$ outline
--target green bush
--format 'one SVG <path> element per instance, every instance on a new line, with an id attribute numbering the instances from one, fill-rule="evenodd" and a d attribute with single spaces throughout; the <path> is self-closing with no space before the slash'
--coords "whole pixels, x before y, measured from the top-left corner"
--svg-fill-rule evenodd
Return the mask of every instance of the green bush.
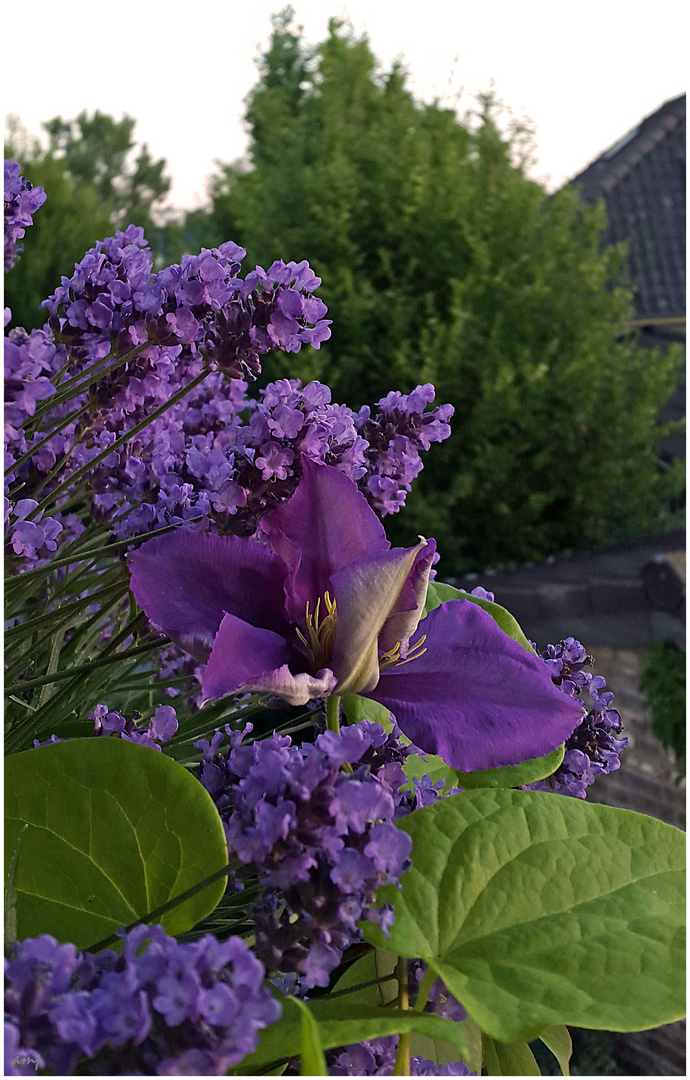
<path id="1" fill-rule="evenodd" d="M 389 530 L 397 542 L 433 531 L 442 546 L 446 574 L 510 560 L 533 559 L 567 547 L 595 546 L 643 531 L 660 531 L 668 525 L 668 501 L 684 482 L 676 468 L 660 473 L 655 450 L 663 432 L 656 424 L 659 411 L 675 389 L 681 357 L 676 349 L 663 354 L 641 349 L 628 331 L 633 310 L 621 249 L 600 249 L 605 217 L 603 206 L 585 207 L 572 187 L 550 197 L 524 173 L 530 150 L 530 134 L 514 122 L 505 134 L 499 129 L 497 104 L 487 95 L 476 116 L 460 123 L 453 111 L 413 100 L 401 65 L 382 75 L 367 43 L 333 19 L 327 41 L 308 49 L 288 10 L 275 18 L 271 44 L 261 61 L 259 81 L 248 98 L 246 118 L 251 136 L 250 160 L 222 167 L 213 180 L 211 214 L 189 216 L 184 238 L 208 244 L 234 238 L 262 265 L 277 252 L 307 258 L 323 278 L 322 294 L 333 320 L 333 335 L 314 364 L 298 372 L 305 378 L 319 376 L 333 388 L 334 399 L 358 408 L 395 388 L 407 392 L 420 382 L 435 382 L 439 399 L 455 405 L 454 436 L 431 454 L 402 521 Z M 265 365 L 265 380 L 286 374 L 284 356 Z M 289 361 L 294 376 L 302 355 Z"/>

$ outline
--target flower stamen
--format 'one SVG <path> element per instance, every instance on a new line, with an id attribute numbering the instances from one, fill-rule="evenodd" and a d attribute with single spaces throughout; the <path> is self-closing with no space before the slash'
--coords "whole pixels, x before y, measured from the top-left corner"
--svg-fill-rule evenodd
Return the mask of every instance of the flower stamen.
<path id="1" fill-rule="evenodd" d="M 401 642 L 397 642 L 393 648 L 382 654 L 379 660 L 379 670 L 383 670 L 391 665 L 400 666 L 413 660 L 417 659 L 425 653 L 427 649 L 422 647 L 428 635 L 424 634 L 415 644 L 410 647 L 405 658 L 401 660 Z"/>
<path id="2" fill-rule="evenodd" d="M 315 671 L 319 670 L 329 663 L 331 656 L 337 628 L 337 612 L 336 601 L 331 598 L 327 590 L 323 598 L 327 613 L 320 621 L 321 597 L 318 597 L 313 615 L 310 612 L 310 602 L 307 601 L 305 611 L 305 621 L 308 638 L 296 627 L 296 633 L 306 649 Z"/>

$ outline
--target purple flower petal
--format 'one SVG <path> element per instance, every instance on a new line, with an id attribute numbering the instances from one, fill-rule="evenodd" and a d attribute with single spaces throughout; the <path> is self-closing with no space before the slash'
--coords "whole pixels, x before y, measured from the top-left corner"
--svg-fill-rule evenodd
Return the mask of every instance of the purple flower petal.
<path id="1" fill-rule="evenodd" d="M 176 532 L 145 543 L 128 557 L 134 596 L 152 622 L 172 638 L 174 642 L 201 662 L 207 661 L 225 611 L 286 636 L 287 628 L 282 617 L 285 569 L 280 559 L 268 549 L 254 541 L 231 536 L 223 537 L 208 533 Z"/>
<path id="2" fill-rule="evenodd" d="M 390 708 L 403 732 L 422 750 L 440 755 L 450 766 L 465 771 L 512 765 L 549 753 L 565 741 L 582 719 L 582 705 L 556 688 L 542 659 L 505 635 L 488 613 L 469 601 L 447 601 L 437 608 L 419 625 L 427 633 L 426 653 L 400 667 L 395 665 L 383 671 L 378 686 L 366 695 Z"/>
<path id="3" fill-rule="evenodd" d="M 383 527 L 364 497 L 349 478 L 334 468 L 317 464 L 302 456 L 303 478 L 293 496 L 261 520 L 261 525 L 270 545 L 289 567 L 288 606 L 287 616 L 294 623 L 303 624 L 306 605 L 309 601 L 313 612 L 315 601 L 331 588 L 330 576 L 351 562 L 364 556 L 381 554 L 390 548 Z"/>
<path id="4" fill-rule="evenodd" d="M 290 650 L 284 637 L 269 630 L 256 627 L 229 613 L 223 617 L 202 680 L 202 690 L 204 697 L 218 698 L 241 689 L 252 691 L 277 694 L 293 705 L 305 704 L 313 698 L 330 693 L 337 683 L 330 669 L 322 669 L 314 677 L 304 672 L 292 673 L 288 662 L 299 663 L 299 654 Z"/>

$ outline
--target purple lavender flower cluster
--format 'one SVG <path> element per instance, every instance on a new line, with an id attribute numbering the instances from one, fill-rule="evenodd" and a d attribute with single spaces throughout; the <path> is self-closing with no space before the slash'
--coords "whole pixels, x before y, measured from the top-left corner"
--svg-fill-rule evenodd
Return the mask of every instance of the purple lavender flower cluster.
<path id="1" fill-rule="evenodd" d="M 373 418 L 369 406 L 362 407 L 357 417 L 357 429 L 368 445 L 366 453 L 366 470 L 363 487 L 371 504 L 382 516 L 399 511 L 403 507 L 412 482 L 423 468 L 419 449 L 428 450 L 433 442 L 443 442 L 450 434 L 449 422 L 454 412 L 453 405 L 445 404 L 429 412 L 425 411 L 427 405 L 433 402 L 435 395 L 433 384 L 418 385 L 408 396 L 394 390 L 378 402 L 378 409 Z"/>
<path id="2" fill-rule="evenodd" d="M 109 710 L 106 705 L 99 704 L 88 714 L 94 725 L 94 737 L 115 736 L 161 752 L 161 745 L 169 740 L 177 732 L 178 724 L 175 710 L 169 706 L 158 706 L 148 724 L 140 727 L 135 726 L 138 714 L 128 719 L 114 711 Z M 33 740 L 35 748 L 57 742 L 66 741 L 54 734 L 46 741 Z"/>
<path id="3" fill-rule="evenodd" d="M 136 508 L 123 505 L 122 493 L 149 502 L 164 475 L 163 512 L 174 521 L 191 516 L 190 496 L 198 496 L 199 484 L 191 485 L 172 475 L 192 446 L 185 446 L 184 419 L 192 429 L 187 434 L 203 436 L 237 414 L 239 387 L 243 408 L 246 383 L 236 381 L 240 375 L 251 380 L 260 369 L 259 357 L 270 349 L 297 351 L 306 343 L 318 349 L 330 334 L 325 305 L 311 293 L 321 282 L 305 263 L 275 261 L 267 272 L 258 266 L 244 280 L 237 275 L 245 250 L 230 242 L 153 275 L 151 254 L 141 229 L 132 226 L 97 244 L 45 303 L 50 319 L 42 331 L 11 330 L 6 340 L 6 469 L 43 439 L 43 431 L 25 431 L 39 403 L 55 394 L 58 377 L 71 380 L 72 400 L 49 410 L 43 422 L 56 434 L 9 475 L 8 483 L 23 482 L 29 490 L 37 473 L 60 472 L 50 480 L 53 486 L 103 452 L 131 428 L 208 369 L 221 374 L 207 376 L 208 383 L 188 418 L 184 408 L 146 433 L 145 444 L 153 456 L 153 477 L 136 470 L 136 446 L 106 457 L 88 478 L 87 487 L 101 497 L 97 507 L 104 514 Z M 221 434 L 205 441 L 211 454 L 212 490 L 222 500 L 219 489 L 232 471 L 232 459 L 220 462 L 229 440 Z M 67 413 L 83 405 L 84 416 L 67 422 Z M 89 387 L 95 365 L 103 375 Z M 145 509 L 141 526 L 151 517 L 151 509 Z M 165 453 L 174 446 L 177 456 Z"/>
<path id="4" fill-rule="evenodd" d="M 43 330 L 34 330 L 30 334 L 20 327 L 10 331 L 5 341 L 4 357 L 5 363 L 5 434 L 11 441 L 16 442 L 28 419 L 35 414 L 37 403 L 55 394 L 55 387 L 51 380 L 58 368 L 56 364 L 56 345 Z M 64 350 L 59 350 L 59 367 L 64 363 Z"/>
<path id="5" fill-rule="evenodd" d="M 138 728 L 134 718 L 127 719 L 114 711 L 109 711 L 106 705 L 98 704 L 88 716 L 94 721 L 94 735 L 99 736 L 115 735 L 132 742 L 160 751 L 161 745 L 169 740 L 179 728 L 175 710 L 170 706 L 160 706 L 156 708 L 148 725 Z"/>
<path id="6" fill-rule="evenodd" d="M 35 187 L 24 177 L 20 175 L 20 166 L 12 160 L 5 159 L 4 164 L 4 267 L 5 273 L 12 268 L 23 250 L 23 246 L 17 242 L 25 236 L 25 230 L 33 224 L 32 216 L 47 199 L 43 187 Z"/>
<path id="7" fill-rule="evenodd" d="M 267 386 L 258 402 L 246 399 L 247 383 L 212 376 L 186 399 L 142 432 L 115 469 L 110 461 L 90 478 L 98 508 L 108 514 L 123 496 L 134 509 L 113 526 L 118 535 L 126 538 L 165 524 L 184 524 L 193 519 L 209 517 L 220 531 L 246 536 L 255 532 L 263 516 L 293 493 L 302 475 L 301 456 L 336 467 L 356 482 L 374 508 L 385 514 L 401 509 L 412 478 L 423 468 L 420 451 L 449 436 L 450 429 L 445 419 L 453 408 L 444 405 L 426 412 L 404 412 L 399 408 L 376 414 L 387 419 L 370 421 L 368 409 L 356 414 L 346 406 L 331 403 L 331 389 L 315 380 L 304 387 L 299 380 L 280 380 Z M 407 396 L 388 395 L 423 410 L 434 398 L 433 388 L 428 384 Z M 373 448 L 362 434 L 365 430 L 377 438 Z M 250 414 L 247 423 L 241 419 L 245 409 Z M 396 434 L 398 422 L 404 434 Z"/>
<path id="8" fill-rule="evenodd" d="M 15 554 L 23 557 L 32 562 L 49 557 L 57 548 L 57 538 L 64 528 L 59 517 L 44 517 L 40 511 L 33 522 L 25 519 L 39 505 L 35 499 L 21 499 L 13 506 L 5 497 L 5 529 Z"/>
<path id="9" fill-rule="evenodd" d="M 243 280 L 238 274 L 247 251 L 231 241 L 195 256 L 185 255 L 182 262 L 152 275 L 152 258 L 142 230 L 132 225 L 90 248 L 70 279 L 63 278 L 60 286 L 43 304 L 49 311 L 49 324 L 56 337 L 68 345 L 70 356 L 84 364 L 140 350 L 123 372 L 119 369 L 98 386 L 101 407 L 112 413 L 111 421 L 145 409 L 147 398 L 166 400 L 167 383 L 173 378 L 179 383 L 191 362 L 204 360 L 231 378 L 253 378 L 260 370 L 259 356 L 273 348 L 296 353 L 304 343 L 317 348 L 330 336 L 330 321 L 322 319 L 327 307 L 312 293 L 322 283 L 306 263 L 275 261 L 267 272 L 258 266 Z"/>
<path id="10" fill-rule="evenodd" d="M 556 645 L 549 645 L 541 655 L 552 672 L 552 680 L 566 695 L 579 697 L 585 690 L 594 703 L 565 744 L 565 754 L 562 764 L 552 776 L 529 785 L 530 790 L 555 791 L 582 799 L 586 798 L 586 790 L 598 776 L 615 771 L 620 767 L 620 753 L 628 743 L 628 738 L 617 738 L 622 729 L 621 717 L 617 710 L 610 708 L 614 696 L 612 692 L 603 690 L 606 684 L 604 677 L 593 675 L 583 669 L 594 662 L 580 642 L 569 636 Z"/>
<path id="11" fill-rule="evenodd" d="M 179 943 L 159 926 L 140 925 L 125 935 L 121 957 L 110 949 L 94 955 L 44 935 L 17 943 L 14 956 L 5 964 L 5 1075 L 33 1075 L 37 1068 L 48 1068 L 53 1074 L 72 1075 L 80 1060 L 89 1059 L 86 1072 L 108 1075 L 223 1075 L 258 1045 L 258 1031 L 280 1018 L 280 1005 L 263 985 L 264 967 L 240 938 L 232 937 L 222 943 L 210 934 L 193 943 Z"/>
<path id="12" fill-rule="evenodd" d="M 216 803 L 225 827 L 229 849 L 240 862 L 258 870 L 264 894 L 253 910 L 257 953 L 269 970 L 300 973 L 304 988 L 328 985 L 330 974 L 339 963 L 345 948 L 362 937 L 356 920 L 371 919 L 386 929 L 393 923 L 391 907 L 373 908 L 375 892 L 379 885 L 396 882 L 408 867 L 412 839 L 393 825 L 405 778 L 401 764 L 407 754 L 395 731 L 388 737 L 380 725 L 364 720 L 338 734 L 328 731 L 319 736 L 315 745 L 293 746 L 289 736 L 277 736 L 245 746 L 240 742 L 252 725 L 237 733 L 226 728 L 231 747 L 222 749 L 223 732 L 194 744 L 204 753 L 197 775 Z M 342 770 L 347 762 L 353 771 Z"/>
<path id="13" fill-rule="evenodd" d="M 247 400 L 248 383 L 260 370 L 260 356 L 273 348 L 295 353 L 306 343 L 316 348 L 331 335 L 324 303 L 313 294 L 320 282 L 307 263 L 275 261 L 267 271 L 258 266 L 243 278 L 239 274 L 246 251 L 231 241 L 153 274 L 151 254 L 142 230 L 132 225 L 95 245 L 43 305 L 50 319 L 43 330 L 11 329 L 6 340 L 6 465 L 10 487 L 22 482 L 26 496 L 39 484 L 45 493 L 102 454 L 84 480 L 96 515 L 109 521 L 118 537 L 129 538 L 163 525 L 195 523 L 244 536 L 254 533 L 262 516 L 292 495 L 301 477 L 303 456 L 337 467 L 358 484 L 376 510 L 383 514 L 399 511 L 422 464 L 421 452 L 450 435 L 451 405 L 428 409 L 435 395 L 430 383 L 404 395 L 395 391 L 380 400 L 375 416 L 367 406 L 358 413 L 332 402 L 328 386 L 285 379 L 267 386 L 260 401 Z M 122 448 L 107 453 L 116 440 L 208 370 L 205 379 Z M 29 534 L 38 524 L 31 512 L 13 551 L 31 561 L 41 557 Z M 6 178 L 34 198 L 15 163 L 6 163 Z M 69 383 L 72 398 L 50 408 L 50 398 Z M 42 445 L 46 427 L 55 433 Z M 67 414 L 81 408 L 76 420 Z"/>

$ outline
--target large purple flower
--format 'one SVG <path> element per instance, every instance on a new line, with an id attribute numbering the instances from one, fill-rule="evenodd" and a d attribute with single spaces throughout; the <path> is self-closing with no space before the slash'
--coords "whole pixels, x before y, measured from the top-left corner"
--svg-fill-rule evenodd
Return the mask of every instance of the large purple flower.
<path id="1" fill-rule="evenodd" d="M 582 705 L 559 692 L 541 658 L 526 651 L 502 631 L 489 614 L 468 600 L 448 601 L 429 614 L 420 627 L 435 542 L 423 540 L 411 549 L 390 548 L 380 521 L 351 480 L 333 468 L 303 459 L 303 478 L 293 496 L 262 519 L 262 540 L 181 531 L 150 541 L 129 556 L 133 593 L 151 621 L 207 667 L 201 684 L 204 696 L 214 698 L 240 691 L 272 692 L 297 706 L 319 696 L 359 694 L 373 698 L 393 711 L 402 730 L 420 749 L 441 755 L 448 764 L 465 771 L 514 764 L 552 751 L 570 735 L 582 718 Z"/>

